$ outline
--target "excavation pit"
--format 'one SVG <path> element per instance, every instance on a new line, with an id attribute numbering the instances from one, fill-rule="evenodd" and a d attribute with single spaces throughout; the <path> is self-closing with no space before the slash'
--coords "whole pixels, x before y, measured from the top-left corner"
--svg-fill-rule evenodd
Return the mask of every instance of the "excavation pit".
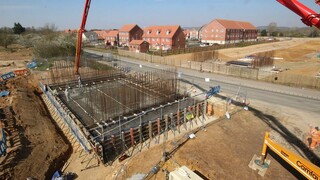
<path id="1" fill-rule="evenodd" d="M 189 97 L 183 96 L 179 92 L 177 73 L 174 69 L 162 70 L 155 70 L 151 72 L 133 72 L 123 71 L 123 68 L 119 67 L 101 71 L 95 71 L 90 68 L 81 68 L 87 72 L 82 74 L 81 78 L 66 72 L 70 72 L 70 68 L 58 68 L 51 70 L 51 79 L 47 85 L 40 85 L 50 101 L 56 108 L 65 123 L 86 152 L 94 151 L 100 158 L 103 163 L 113 162 L 118 157 L 131 147 L 150 140 L 157 135 L 161 134 L 170 130 L 177 131 L 193 117 L 200 116 L 205 112 L 205 104 Z"/>

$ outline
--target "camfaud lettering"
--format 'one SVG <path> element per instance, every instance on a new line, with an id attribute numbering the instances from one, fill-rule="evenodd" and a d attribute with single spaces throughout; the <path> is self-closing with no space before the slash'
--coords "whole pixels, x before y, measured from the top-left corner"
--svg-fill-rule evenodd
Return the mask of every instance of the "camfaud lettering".
<path id="1" fill-rule="evenodd" d="M 319 180 L 319 176 L 316 174 L 302 163 L 303 162 L 298 161 L 295 163 L 299 166 L 298 167 L 311 176 L 312 176 L 313 179 L 318 180 Z"/>

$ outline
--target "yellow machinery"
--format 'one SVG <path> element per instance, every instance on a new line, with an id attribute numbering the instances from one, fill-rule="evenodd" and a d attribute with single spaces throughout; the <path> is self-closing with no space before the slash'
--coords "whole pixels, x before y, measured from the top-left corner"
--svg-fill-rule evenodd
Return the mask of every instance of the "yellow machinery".
<path id="1" fill-rule="evenodd" d="M 320 168 L 302 157 L 285 148 L 271 140 L 268 131 L 265 136 L 264 142 L 262 150 L 262 155 L 260 160 L 256 160 L 255 163 L 261 166 L 264 166 L 265 164 L 266 157 L 267 153 L 267 148 L 269 148 L 278 155 L 284 160 L 291 166 L 294 168 L 304 176 L 309 179 L 313 179 L 316 180 L 320 179 Z M 265 166 L 266 168 L 269 166 Z"/>

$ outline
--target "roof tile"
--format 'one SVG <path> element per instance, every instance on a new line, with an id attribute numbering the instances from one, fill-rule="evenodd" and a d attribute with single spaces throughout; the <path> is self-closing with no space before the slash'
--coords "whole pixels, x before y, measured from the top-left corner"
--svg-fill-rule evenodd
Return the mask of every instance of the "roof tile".
<path id="1" fill-rule="evenodd" d="M 229 29 L 249 29 L 256 30 L 256 27 L 251 24 L 252 23 L 241 21 L 237 21 L 221 19 L 216 19 L 212 21 L 216 21 L 226 28 Z"/>
<path id="2" fill-rule="evenodd" d="M 124 25 L 120 30 L 119 28 L 119 32 L 128 32 L 132 30 L 135 26 L 138 26 L 135 24 L 126 24 L 128 25 Z"/>
<path id="3" fill-rule="evenodd" d="M 144 31 L 143 38 L 151 37 L 168 38 L 172 38 L 176 33 L 180 27 L 179 25 L 174 25 L 176 26 L 151 26 L 144 28 Z"/>

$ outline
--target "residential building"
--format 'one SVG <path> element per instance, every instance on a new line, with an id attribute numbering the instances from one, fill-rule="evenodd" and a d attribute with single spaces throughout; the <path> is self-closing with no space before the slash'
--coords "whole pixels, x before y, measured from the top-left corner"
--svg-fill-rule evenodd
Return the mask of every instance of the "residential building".
<path id="1" fill-rule="evenodd" d="M 220 44 L 226 44 L 243 42 L 252 41 L 256 41 L 257 39 L 257 28 L 250 23 L 248 22 L 237 21 L 220 19 L 214 19 L 209 23 L 203 26 L 200 31 L 200 35 L 201 41 L 202 43 L 215 44 L 215 43 Z"/>
<path id="2" fill-rule="evenodd" d="M 109 31 L 106 35 L 105 40 L 105 45 L 108 46 L 116 46 L 118 45 L 119 35 L 119 31 L 117 30 L 113 30 Z"/>
<path id="3" fill-rule="evenodd" d="M 194 27 L 190 28 L 186 28 L 185 27 L 184 32 L 186 36 L 186 39 L 189 40 L 189 39 L 194 40 L 198 40 L 199 38 L 199 32 L 200 28 Z"/>
<path id="4" fill-rule="evenodd" d="M 189 34 L 190 38 L 191 39 L 199 39 L 199 28 L 193 28 L 189 30 L 190 32 L 190 36 Z"/>
<path id="5" fill-rule="evenodd" d="M 95 30 L 92 32 L 95 32 L 97 34 L 99 42 L 100 41 L 104 41 L 106 37 L 107 33 L 111 30 Z"/>
<path id="6" fill-rule="evenodd" d="M 124 26 L 120 29 L 119 30 L 119 45 L 122 46 L 129 46 L 129 42 L 133 40 L 142 40 L 143 31 L 138 25 L 134 24 L 129 24 Z"/>
<path id="7" fill-rule="evenodd" d="M 82 42 L 96 42 L 98 41 L 98 37 L 97 33 L 96 33 L 92 31 L 86 31 L 88 32 L 84 32 L 82 35 Z"/>
<path id="8" fill-rule="evenodd" d="M 177 25 L 175 26 L 152 26 L 144 28 L 143 40 L 146 41 L 150 44 L 150 49 L 160 49 L 165 50 L 172 49 L 185 48 L 186 46 L 186 40 L 185 35 L 181 27 Z"/>
<path id="9" fill-rule="evenodd" d="M 141 52 L 142 53 L 146 53 L 149 49 L 149 43 L 145 41 L 141 40 L 132 40 L 129 44 L 129 51 L 131 51 L 139 53 Z"/>
<path id="10" fill-rule="evenodd" d="M 186 40 L 190 39 L 190 30 L 188 29 L 184 29 L 183 31 L 185 35 Z"/>

